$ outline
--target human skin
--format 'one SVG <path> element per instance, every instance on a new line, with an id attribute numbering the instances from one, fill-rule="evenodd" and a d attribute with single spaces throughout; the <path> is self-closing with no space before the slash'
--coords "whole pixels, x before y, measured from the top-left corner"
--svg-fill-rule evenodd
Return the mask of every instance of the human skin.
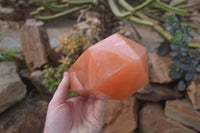
<path id="1" fill-rule="evenodd" d="M 106 101 L 107 101 L 107 97 L 105 95 L 101 94 L 93 95 L 92 97 L 88 96 L 88 97 L 81 96 L 73 98 L 67 100 L 68 93 L 70 85 L 70 77 L 68 72 L 63 73 L 63 78 L 56 91 L 52 99 L 49 104 L 46 119 L 44 130 L 44 133 L 97 133 L 101 130 L 102 126 L 105 107 Z"/>

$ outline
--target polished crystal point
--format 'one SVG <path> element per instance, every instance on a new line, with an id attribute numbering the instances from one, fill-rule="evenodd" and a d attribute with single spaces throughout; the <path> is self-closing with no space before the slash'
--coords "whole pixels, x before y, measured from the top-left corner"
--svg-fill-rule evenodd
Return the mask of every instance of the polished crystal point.
<path id="1" fill-rule="evenodd" d="M 146 49 L 140 45 L 118 34 L 114 34 L 99 42 L 86 50 L 78 59 L 72 66 L 69 71 L 70 71 L 71 85 L 71 91 L 77 92 L 83 95 L 91 95 L 89 96 L 95 95 L 99 92 L 116 99 L 123 100 L 129 97 L 142 87 L 149 81 L 148 76 L 148 69 Z"/>

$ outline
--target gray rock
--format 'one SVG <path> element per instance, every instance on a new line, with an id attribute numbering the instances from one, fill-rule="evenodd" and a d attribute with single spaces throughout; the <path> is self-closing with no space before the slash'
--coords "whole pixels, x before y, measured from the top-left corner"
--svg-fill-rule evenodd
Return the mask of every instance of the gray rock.
<path id="1" fill-rule="evenodd" d="M 193 43 L 200 43 L 200 32 L 191 32 L 192 40 Z M 200 24 L 200 15 L 198 16 L 199 22 Z"/>
<path id="2" fill-rule="evenodd" d="M 148 56 L 149 72 L 150 78 L 150 82 L 155 83 L 169 83 L 173 81 L 169 76 L 171 66 L 173 62 L 172 58 L 171 58 L 168 56 L 160 56 L 156 53 L 149 53 Z"/>
<path id="3" fill-rule="evenodd" d="M 6 8 L 2 7 L 0 9 L 0 15 L 1 17 L 0 18 L 3 19 L 7 20 L 12 18 L 14 14 L 15 10 L 13 8 L 7 7 Z"/>
<path id="4" fill-rule="evenodd" d="M 37 21 L 34 19 L 28 19 L 21 29 L 21 38 L 23 49 L 23 51 L 25 58 L 26 63 L 30 71 L 34 71 L 35 69 L 39 69 L 43 66 L 48 63 L 48 56 L 50 55 L 51 47 L 50 49 L 49 39 L 48 35 L 44 26 L 44 23 L 41 21 Z"/>
<path id="5" fill-rule="evenodd" d="M 183 97 L 183 94 L 182 94 L 178 92 L 173 89 L 172 88 L 172 87 L 166 85 L 154 84 L 149 84 L 147 85 L 143 88 L 139 90 L 136 94 L 136 97 L 141 100 L 148 101 L 157 102 L 162 101 L 175 99 Z"/>
<path id="6" fill-rule="evenodd" d="M 0 5 L 0 19 L 5 20 L 18 20 L 23 19 L 23 15 L 22 12 L 17 11 L 13 8 L 9 7 L 1 7 Z"/>
<path id="7" fill-rule="evenodd" d="M 200 110 L 200 75 L 198 75 L 198 77 L 196 81 L 190 82 L 192 83 L 188 86 L 187 90 L 187 93 L 193 105 L 193 108 L 199 110 Z"/>
<path id="8" fill-rule="evenodd" d="M 181 124 L 173 120 L 167 118 L 164 114 L 164 113 L 163 109 L 161 105 L 154 103 L 150 103 L 152 104 L 147 104 L 141 109 L 139 117 L 140 118 L 139 123 L 139 133 L 197 133 L 197 132 L 184 126 Z"/>
<path id="9" fill-rule="evenodd" d="M 48 104 L 45 100 L 41 100 L 41 97 L 35 96 L 30 96 L 32 97 L 27 97 L 21 102 L 17 104 L 11 108 L 7 111 L 0 115 L 0 133 L 42 133 L 44 125 L 46 113 Z"/>
<path id="10" fill-rule="evenodd" d="M 200 133 L 200 111 L 194 110 L 192 106 L 192 105 L 188 99 L 177 99 L 179 100 L 168 101 L 166 102 L 165 113 L 166 116 L 183 124 L 189 127 L 191 127 L 199 131 Z"/>
<path id="11" fill-rule="evenodd" d="M 32 83 L 38 92 L 43 93 L 51 94 L 49 93 L 51 92 L 49 92 L 47 87 L 46 87 L 42 84 L 45 79 L 44 75 L 45 73 L 45 71 L 37 70 L 32 73 L 31 74 L 30 78 Z"/>
<path id="12" fill-rule="evenodd" d="M 108 102 L 106 105 L 106 107 L 104 117 L 104 122 L 102 130 L 100 133 L 134 133 L 137 127 L 138 113 L 139 106 L 138 101 L 136 98 L 137 97 L 131 97 L 123 101 L 116 100 L 110 99 L 112 100 L 108 100 Z"/>
<path id="13" fill-rule="evenodd" d="M 27 90 L 26 91 L 26 86 L 24 85 L 16 72 L 16 64 L 15 66 L 14 62 L 0 62 L 0 97 L 0 113 L 4 111 L 14 104 L 16 103 L 25 97 Z"/>

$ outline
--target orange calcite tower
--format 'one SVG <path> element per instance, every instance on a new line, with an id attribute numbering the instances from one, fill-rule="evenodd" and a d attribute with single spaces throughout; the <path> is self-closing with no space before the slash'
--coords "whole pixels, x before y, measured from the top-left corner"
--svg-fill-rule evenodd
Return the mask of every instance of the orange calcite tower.
<path id="1" fill-rule="evenodd" d="M 142 87 L 148 82 L 148 70 L 146 49 L 138 44 L 118 34 L 114 34 L 109 37 L 99 42 L 86 50 L 78 59 L 72 66 L 69 71 L 70 71 L 71 85 L 71 91 L 77 92 L 82 95 L 93 95 L 92 93 L 100 92 L 105 94 L 111 97 L 116 99 L 123 100 L 129 97 Z"/>

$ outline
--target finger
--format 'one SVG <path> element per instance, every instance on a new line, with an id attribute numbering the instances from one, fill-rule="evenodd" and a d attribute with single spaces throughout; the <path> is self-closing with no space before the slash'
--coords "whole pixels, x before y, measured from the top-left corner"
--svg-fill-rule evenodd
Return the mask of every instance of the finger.
<path id="1" fill-rule="evenodd" d="M 57 103 L 61 103 L 65 102 L 68 96 L 68 92 L 70 85 L 70 77 L 68 72 L 64 72 L 63 74 L 63 78 L 56 91 L 54 94 L 52 101 Z"/>
<path id="2" fill-rule="evenodd" d="M 79 80 L 78 80 L 76 75 L 75 72 L 71 72 L 70 74 L 71 78 L 70 76 L 71 84 L 70 83 L 71 88 L 69 88 L 73 91 L 78 90 L 76 89 L 80 90 L 83 90 L 83 88 Z"/>
<path id="3" fill-rule="evenodd" d="M 100 93 L 95 96 L 94 108 L 95 106 L 94 111 L 94 116 L 95 116 L 97 120 L 102 121 L 103 121 L 104 114 L 105 108 L 108 98 L 109 97 L 103 94 Z"/>

